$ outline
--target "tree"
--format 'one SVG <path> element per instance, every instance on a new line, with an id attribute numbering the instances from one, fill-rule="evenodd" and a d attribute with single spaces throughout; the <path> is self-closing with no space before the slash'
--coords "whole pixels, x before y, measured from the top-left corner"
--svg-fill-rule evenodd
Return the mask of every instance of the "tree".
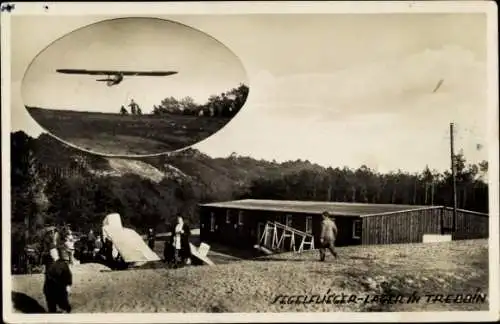
<path id="1" fill-rule="evenodd" d="M 429 168 L 429 167 L 430 166 L 426 165 L 421 177 L 425 187 L 424 204 L 427 205 L 430 200 L 429 199 L 429 190 L 433 184 L 434 180 L 434 176 Z"/>
<path id="2" fill-rule="evenodd" d="M 479 170 L 479 176 L 481 181 L 486 181 L 487 176 L 488 172 L 488 161 L 484 160 L 478 164 Z"/>
<path id="3" fill-rule="evenodd" d="M 160 115 L 165 113 L 172 114 L 180 114 L 201 116 L 214 117 L 228 117 L 230 118 L 237 114 L 247 99 L 249 92 L 249 87 L 242 83 L 237 87 L 221 93 L 211 95 L 204 104 L 196 104 L 193 98 L 188 96 L 179 100 L 171 96 L 161 101 L 160 107 L 154 106 L 153 111 L 153 115 Z"/>
<path id="4" fill-rule="evenodd" d="M 185 97 L 180 100 L 179 105 L 180 109 L 183 114 L 190 115 L 197 115 L 198 113 L 199 108 L 196 104 L 193 98 L 188 96 L 189 97 Z"/>
<path id="5" fill-rule="evenodd" d="M 180 112 L 180 105 L 178 101 L 178 100 L 171 96 L 171 97 L 166 98 L 161 102 L 160 109 L 161 113 L 165 113 L 176 114 Z"/>
<path id="6" fill-rule="evenodd" d="M 11 152 L 12 156 L 11 167 L 11 182 L 12 188 L 11 193 L 12 209 L 11 218 L 13 222 L 20 221 L 24 223 L 25 236 L 27 241 L 39 227 L 43 225 L 45 213 L 48 206 L 48 202 L 44 193 L 44 183 L 39 174 L 39 163 L 35 148 L 35 141 L 22 132 L 17 132 L 12 135 L 11 142 Z"/>

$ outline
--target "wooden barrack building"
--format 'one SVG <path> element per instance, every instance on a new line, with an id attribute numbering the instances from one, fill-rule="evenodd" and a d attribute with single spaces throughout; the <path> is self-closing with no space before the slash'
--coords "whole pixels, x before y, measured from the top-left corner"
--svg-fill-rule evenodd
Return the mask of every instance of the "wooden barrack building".
<path id="1" fill-rule="evenodd" d="M 312 248 L 318 245 L 320 232 L 322 211 L 327 211 L 334 216 L 339 231 L 336 246 L 371 244 L 414 243 L 422 242 L 424 234 L 445 234 L 451 231 L 453 212 L 451 208 L 440 206 L 427 206 L 380 204 L 300 201 L 262 200 L 246 199 L 242 200 L 202 204 L 200 206 L 200 234 L 202 242 L 217 243 L 243 248 L 249 248 L 266 243 L 274 248 L 278 245 L 286 250 L 293 249 L 302 249 L 303 243 L 307 243 L 307 237 L 311 237 L 313 242 L 308 246 Z M 475 239 L 488 237 L 489 218 L 487 214 L 457 209 L 456 230 L 452 235 L 454 239 Z M 272 228 L 274 232 L 274 238 L 264 238 Z M 288 240 L 285 245 L 281 234 Z"/>

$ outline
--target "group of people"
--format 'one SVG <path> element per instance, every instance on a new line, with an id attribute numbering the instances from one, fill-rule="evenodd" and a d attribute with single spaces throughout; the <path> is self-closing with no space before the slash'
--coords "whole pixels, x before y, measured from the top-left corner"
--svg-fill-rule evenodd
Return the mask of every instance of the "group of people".
<path id="1" fill-rule="evenodd" d="M 86 238 L 86 251 L 89 256 L 93 259 L 95 259 L 103 249 L 104 245 L 103 239 L 102 239 L 101 235 L 95 235 L 93 230 L 91 228 Z"/>
<path id="2" fill-rule="evenodd" d="M 191 264 L 191 256 L 190 241 L 191 231 L 189 226 L 184 221 L 182 215 L 177 215 L 175 224 L 170 228 L 171 235 L 165 241 L 163 249 L 164 262 L 176 267 L 183 265 L 187 265 Z M 115 265 L 121 260 L 118 252 L 115 257 L 113 251 L 113 245 L 112 241 L 95 234 L 93 230 L 90 230 L 86 238 L 86 242 L 84 256 L 79 257 L 94 261 L 104 261 L 111 265 Z M 155 251 L 156 233 L 153 228 L 149 228 L 147 234 L 147 243 L 150 249 Z"/>
<path id="3" fill-rule="evenodd" d="M 113 242 L 109 239 L 103 236 L 94 234 L 94 231 L 91 229 L 87 235 L 84 243 L 82 247 L 82 252 L 80 256 L 81 259 L 87 261 L 102 262 L 111 268 L 117 270 L 126 268 L 126 264 L 118 251 L 114 249 Z"/>
<path id="4" fill-rule="evenodd" d="M 130 107 L 130 114 L 133 115 L 142 115 L 142 111 L 139 105 L 132 99 L 128 107 Z M 128 115 L 128 112 L 124 105 L 122 105 L 120 109 L 120 114 L 123 115 Z"/>
<path id="5" fill-rule="evenodd" d="M 44 248 L 45 254 L 43 260 L 45 267 L 45 280 L 43 289 L 47 304 L 49 313 L 57 312 L 58 307 L 69 313 L 72 309 L 69 300 L 72 283 L 72 274 L 70 266 L 73 262 L 74 254 L 74 238 L 70 228 L 66 228 L 61 234 L 56 228 L 50 228 L 44 238 Z M 175 267 L 191 263 L 190 237 L 191 233 L 190 227 L 184 222 L 182 216 L 178 215 L 176 222 L 172 227 L 170 238 L 165 241 L 164 250 L 164 262 L 171 264 Z M 326 255 L 326 249 L 330 251 L 336 259 L 335 242 L 338 232 L 335 220 L 328 212 L 324 212 L 322 216 L 319 251 L 321 261 L 325 261 Z M 102 241 L 100 234 L 96 236 L 91 229 L 87 237 L 87 249 L 95 256 L 102 251 L 105 258 L 113 259 L 113 243 L 109 240 Z M 156 234 L 151 228 L 148 232 L 148 245 L 153 251 L 155 244 Z"/>

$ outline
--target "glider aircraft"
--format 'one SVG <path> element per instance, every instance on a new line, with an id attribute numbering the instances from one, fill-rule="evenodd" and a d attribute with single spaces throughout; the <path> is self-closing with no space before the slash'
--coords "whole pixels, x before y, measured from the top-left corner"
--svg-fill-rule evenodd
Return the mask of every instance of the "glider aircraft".
<path id="1" fill-rule="evenodd" d="M 56 72 L 65 74 L 88 75 L 104 75 L 107 77 L 104 79 L 98 79 L 95 81 L 101 82 L 105 82 L 110 87 L 118 84 L 122 82 L 125 76 L 167 76 L 179 73 L 175 71 L 121 71 L 99 70 L 73 69 L 57 69 Z"/>

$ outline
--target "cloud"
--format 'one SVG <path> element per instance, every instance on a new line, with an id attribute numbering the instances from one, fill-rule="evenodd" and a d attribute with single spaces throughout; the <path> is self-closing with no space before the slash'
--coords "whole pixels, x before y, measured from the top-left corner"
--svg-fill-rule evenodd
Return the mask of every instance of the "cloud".
<path id="1" fill-rule="evenodd" d="M 327 74 L 300 74 L 271 79 L 269 76 L 261 76 L 252 84 L 259 84 L 263 79 L 267 87 L 258 95 L 259 102 L 273 107 L 273 111 L 301 118 L 306 114 L 318 114 L 324 117 L 338 117 L 338 112 L 344 115 L 373 112 L 379 113 L 395 111 L 399 113 L 406 111 L 413 115 L 416 109 L 426 111 L 437 104 L 446 109 L 451 109 L 455 106 L 474 105 L 485 105 L 486 95 L 486 70 L 485 63 L 476 61 L 472 53 L 462 48 L 450 46 L 435 50 L 426 50 L 396 61 L 381 61 L 342 70 Z M 444 83 L 434 95 L 432 91 L 441 78 Z M 310 109 L 304 110 L 305 105 Z"/>
<path id="2" fill-rule="evenodd" d="M 471 52 L 459 47 L 449 46 L 433 50 L 426 50 L 392 61 L 380 61 L 341 70 L 327 74 L 300 74 L 277 77 L 268 71 L 250 71 L 251 89 L 249 98 L 240 115 L 219 134 L 199 146 L 204 151 L 218 155 L 228 154 L 232 151 L 241 152 L 251 152 L 257 157 L 281 160 L 305 158 L 327 165 L 343 165 L 358 166 L 364 163 L 383 171 L 399 169 L 420 170 L 427 164 L 442 170 L 449 167 L 449 145 L 448 130 L 450 121 L 471 131 L 456 142 L 463 149 L 468 159 L 473 161 L 485 158 L 486 150 L 476 151 L 476 143 L 486 143 L 487 94 L 486 63 L 476 60 Z M 438 91 L 432 92 L 441 78 L 443 82 Z"/>

